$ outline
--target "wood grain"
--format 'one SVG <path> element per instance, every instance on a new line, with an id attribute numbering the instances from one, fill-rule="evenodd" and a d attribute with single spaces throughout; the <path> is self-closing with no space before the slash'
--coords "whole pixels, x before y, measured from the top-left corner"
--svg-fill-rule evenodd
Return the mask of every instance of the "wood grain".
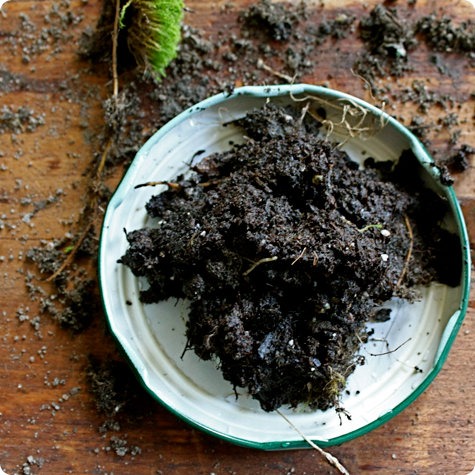
<path id="1" fill-rule="evenodd" d="M 84 205 L 83 197 L 87 182 L 86 173 L 95 152 L 93 137 L 100 132 L 103 119 L 101 102 L 110 92 L 110 80 L 103 68 L 95 71 L 77 57 L 76 43 L 82 32 L 96 23 L 102 3 L 98 0 L 81 1 L 13 0 L 4 5 L 0 17 L 0 108 L 28 107 L 36 118 L 44 114 L 44 123 L 31 131 L 0 133 L 0 309 L 1 315 L 0 362 L 0 466 L 8 473 L 81 474 L 266 474 L 336 474 L 315 451 L 263 452 L 233 446 L 192 429 L 165 410 L 135 383 L 130 382 L 130 408 L 113 418 L 117 426 L 105 428 L 103 424 L 112 418 L 97 410 L 96 401 L 86 377 L 90 355 L 121 365 L 124 361 L 106 327 L 104 316 L 99 309 L 88 330 L 74 335 L 40 313 L 45 298 L 54 298 L 54 288 L 41 281 L 47 296 L 31 298 L 26 284 L 36 271 L 26 258 L 28 250 L 41 242 L 57 239 L 70 232 Z M 353 474 L 428 474 L 467 475 L 475 466 L 475 361 L 475 312 L 473 301 L 444 368 L 429 389 L 401 414 L 370 434 L 330 450 Z M 371 100 L 364 83 L 350 71 L 358 43 L 349 38 L 336 48 L 328 47 L 315 60 L 315 68 L 300 79 L 307 82 L 325 84 Z M 420 67 L 403 80 L 386 79 L 396 89 L 417 79 L 428 80 L 433 88 L 464 98 L 475 90 L 475 74 L 465 63 L 451 57 L 452 77 L 440 76 L 422 47 L 413 59 Z M 253 3 L 248 0 L 235 0 L 233 9 L 225 9 L 227 1 L 190 0 L 185 21 L 212 36 L 241 8 Z M 412 14 L 413 18 L 431 11 L 446 12 L 458 20 L 475 19 L 474 9 L 466 2 L 419 0 Z M 463 207 L 472 241 L 475 237 L 475 177 L 472 169 L 457 177 L 456 188 Z M 473 98 L 464 103 L 460 111 L 463 140 L 475 147 Z M 359 17 L 377 2 L 373 0 L 364 3 L 328 0 L 324 13 L 344 6 Z M 57 25 L 61 35 L 41 37 L 47 14 L 50 24 Z M 124 170 L 119 166 L 108 180 L 111 189 L 117 184 Z M 75 12 L 67 28 L 57 19 L 69 11 Z M 444 151 L 447 136 L 435 137 L 434 145 Z M 409 118 L 410 104 L 407 110 L 395 110 L 396 114 Z M 320 9 L 319 0 L 309 3 Z M 124 364 L 124 378 L 129 376 Z"/>

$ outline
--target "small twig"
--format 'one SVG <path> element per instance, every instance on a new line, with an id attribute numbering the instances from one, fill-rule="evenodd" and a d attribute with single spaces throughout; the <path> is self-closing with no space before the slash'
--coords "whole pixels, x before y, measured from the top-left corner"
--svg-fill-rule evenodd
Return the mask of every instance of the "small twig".
<path id="1" fill-rule="evenodd" d="M 97 215 L 97 206 L 96 206 L 85 227 L 79 238 L 76 242 L 70 249 L 67 257 L 56 271 L 45 280 L 48 282 L 52 281 L 72 263 L 75 256 L 90 230 L 94 222 Z M 93 183 L 92 190 L 96 190 L 98 185 L 100 182 L 101 175 L 103 171 L 108 153 L 112 144 L 112 139 L 110 138 L 107 143 L 103 152 L 97 169 L 95 175 L 95 177 L 92 182 Z"/>
<path id="2" fill-rule="evenodd" d="M 369 352 L 367 353 L 371 356 L 381 356 L 393 353 L 400 349 L 400 348 L 406 344 L 411 340 L 412 340 L 412 337 L 409 337 L 408 339 L 403 342 L 395 348 L 391 350 L 385 351 L 387 352 L 377 353 L 373 353 Z"/>
<path id="3" fill-rule="evenodd" d="M 305 253 L 307 248 L 305 247 L 304 247 L 300 254 L 297 256 L 291 264 L 292 266 L 299 260 L 303 257 Z"/>
<path id="4" fill-rule="evenodd" d="M 147 182 L 139 184 L 134 187 L 136 189 L 149 186 L 165 185 L 169 187 L 171 189 L 177 191 L 181 189 L 183 187 L 179 183 L 166 181 L 150 181 L 152 182 Z"/>
<path id="5" fill-rule="evenodd" d="M 363 76 L 357 73 L 351 68 L 350 70 L 353 75 L 363 81 L 363 82 L 367 87 L 369 91 L 371 98 L 375 104 L 377 101 L 377 100 L 373 94 L 373 87 L 369 81 Z"/>
<path id="6" fill-rule="evenodd" d="M 258 266 L 264 263 L 271 262 L 272 262 L 278 259 L 278 257 L 277 256 L 273 256 L 271 257 L 263 258 L 257 261 L 246 271 L 241 275 L 246 276 L 250 273 Z"/>
<path id="7" fill-rule="evenodd" d="M 302 109 L 301 115 L 298 122 L 299 126 L 302 126 L 303 122 L 308 111 L 310 106 L 310 102 L 307 102 L 307 103 Z"/>
<path id="8" fill-rule="evenodd" d="M 112 37 L 112 64 L 113 86 L 113 97 L 117 99 L 119 89 L 118 80 L 117 56 L 118 42 L 119 23 L 120 15 L 120 0 L 116 0 L 116 4 L 113 30 Z"/>
<path id="9" fill-rule="evenodd" d="M 64 270 L 71 264 L 76 254 L 83 242 L 90 230 L 93 224 L 94 219 L 92 217 L 91 219 L 83 231 L 78 240 L 75 244 L 62 264 L 53 274 L 46 279 L 47 283 L 53 280 Z"/>
<path id="10" fill-rule="evenodd" d="M 144 187 L 162 185 L 166 185 L 170 189 L 174 191 L 179 191 L 184 187 L 180 183 L 174 182 L 165 181 L 161 180 L 162 181 L 152 181 L 139 184 L 134 187 L 136 189 Z M 205 182 L 198 183 L 197 186 L 204 188 L 210 187 L 215 185 L 222 181 L 222 179 L 216 179 L 212 180 L 209 180 Z"/>
<path id="11" fill-rule="evenodd" d="M 397 351 L 411 340 L 412 340 L 412 337 L 409 337 L 409 338 L 400 344 L 395 348 L 384 352 L 378 353 L 373 353 L 369 352 L 365 347 L 364 350 L 371 356 L 381 356 L 393 353 Z M 364 347 L 365 344 L 359 335 L 359 334 L 356 333 L 357 338 Z M 381 339 L 377 340 L 375 339 L 371 341 L 383 341 L 386 343 L 386 347 L 389 347 L 388 341 L 386 339 L 380 340 Z"/>
<path id="12" fill-rule="evenodd" d="M 45 280 L 48 282 L 52 281 L 72 263 L 74 258 L 94 223 L 98 211 L 96 202 L 96 205 L 92 214 L 89 218 L 87 223 L 83 231 L 74 245 L 70 249 L 67 257 L 56 271 Z M 109 139 L 101 156 L 101 159 L 95 174 L 95 177 L 92 182 L 93 183 L 92 190 L 96 190 L 98 185 L 100 182 L 101 175 L 103 171 L 108 153 L 112 144 L 112 139 Z M 92 197 L 91 201 L 94 202 Z"/>
<path id="13" fill-rule="evenodd" d="M 413 247 L 413 243 L 414 239 L 412 227 L 408 218 L 405 214 L 404 217 L 409 237 L 409 245 L 404 264 L 401 274 L 396 285 L 396 289 L 401 285 L 407 271 L 410 259 L 412 255 Z"/>
<path id="14" fill-rule="evenodd" d="M 112 138 L 111 136 L 108 140 L 103 152 L 101 156 L 101 159 L 98 166 L 96 173 L 96 179 L 100 179 L 100 177 L 103 171 L 109 151 L 111 147 L 112 143 Z"/>
<path id="15" fill-rule="evenodd" d="M 318 255 L 314 250 L 313 253 L 313 260 L 312 265 L 315 267 L 318 263 Z"/>
<path id="16" fill-rule="evenodd" d="M 295 77 L 291 77 L 283 73 L 281 73 L 271 68 L 270 66 L 266 65 L 262 59 L 258 59 L 257 62 L 257 68 L 262 69 L 280 78 L 285 80 L 290 84 L 294 83 Z"/>
<path id="17" fill-rule="evenodd" d="M 309 438 L 297 427 L 279 410 L 277 408 L 276 412 L 304 439 L 307 443 L 324 457 L 328 463 L 337 469 L 341 474 L 346 475 L 350 475 L 347 469 L 341 464 L 337 458 L 328 452 L 322 449 L 317 445 Z"/>

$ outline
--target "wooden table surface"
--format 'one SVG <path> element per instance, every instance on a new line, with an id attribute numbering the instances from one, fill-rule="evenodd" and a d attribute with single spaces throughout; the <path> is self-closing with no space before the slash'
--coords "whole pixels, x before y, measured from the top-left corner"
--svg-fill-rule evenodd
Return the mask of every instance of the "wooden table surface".
<path id="1" fill-rule="evenodd" d="M 101 9 L 101 0 L 13 0 L 3 5 L 0 15 L 0 316 L 0 465 L 6 473 L 83 474 L 303 474 L 338 473 L 313 450 L 265 452 L 238 447 L 205 435 L 181 422 L 151 398 L 135 381 L 107 329 L 104 316 L 98 307 L 88 328 L 77 333 L 63 327 L 44 310 L 56 297 L 54 287 L 27 257 L 30 249 L 52 243 L 77 231 L 76 224 L 85 204 L 84 197 L 93 157 L 97 157 L 97 137 L 103 124 L 102 99 L 111 94 L 111 80 L 106 68 L 94 69 L 78 58 L 76 41 L 87 27 L 94 27 Z M 355 440 L 329 450 L 354 474 L 467 474 L 475 468 L 475 330 L 473 300 L 444 368 L 431 386 L 414 403 L 383 426 Z M 422 80 L 432 88 L 454 93 L 462 103 L 458 128 L 464 143 L 475 146 L 473 122 L 475 77 L 466 57 L 446 55 L 458 74 L 444 76 L 427 60 L 428 52 L 421 53 L 420 65 L 403 80 L 387 82 Z M 325 84 L 370 100 L 365 84 L 351 72 L 347 52 L 327 47 L 313 69 L 307 71 L 301 79 L 309 83 Z M 231 21 L 232 12 L 252 4 L 247 0 L 234 0 L 229 8 L 224 1 L 190 0 L 184 22 L 199 29 L 204 36 L 214 34 L 222 21 Z M 473 240 L 475 233 L 475 173 L 470 169 L 456 176 L 455 186 Z M 417 1 L 414 12 L 444 11 L 457 20 L 475 19 L 473 7 L 462 1 Z M 107 414 L 98 407 L 97 387 L 108 384 L 107 377 L 90 382 L 90 361 L 121 383 L 108 389 L 125 408 L 106 406 Z M 113 190 L 125 170 L 121 165 L 109 170 L 106 184 Z M 352 4 L 344 0 L 324 1 L 326 12 Z M 448 138 L 442 134 L 434 137 L 433 147 L 443 150 Z M 83 269 L 94 277 L 94 265 L 87 261 Z M 436 107 L 431 113 L 434 121 L 444 112 Z M 395 115 L 408 117 L 408 110 L 394 110 Z M 78 88 L 82 97 L 70 93 L 71 84 Z M 318 1 L 308 2 L 311 8 L 321 8 Z M 91 297 L 97 297 L 97 286 L 92 286 Z M 377 2 L 367 0 L 366 11 Z"/>

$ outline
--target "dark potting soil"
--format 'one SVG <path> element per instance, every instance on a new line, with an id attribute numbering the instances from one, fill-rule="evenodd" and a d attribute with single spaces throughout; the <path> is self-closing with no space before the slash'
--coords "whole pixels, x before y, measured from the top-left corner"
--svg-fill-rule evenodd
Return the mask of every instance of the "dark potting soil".
<path id="1" fill-rule="evenodd" d="M 446 200 L 423 186 L 415 170 L 418 164 L 411 152 L 404 152 L 395 167 L 391 162 L 376 162 L 369 157 L 362 169 L 334 144 L 317 137 L 318 123 L 313 119 L 299 121 L 301 111 L 269 105 L 238 121 L 249 141 L 226 152 L 209 156 L 193 167 L 190 176 L 180 177 L 165 191 L 153 197 L 146 205 L 147 213 L 156 220 L 156 227 L 128 231 L 129 248 L 120 261 L 131 268 L 135 275 L 146 277 L 150 287 L 141 294 L 143 302 L 155 302 L 172 297 L 189 299 L 190 311 L 187 326 L 188 347 L 204 360 L 216 359 L 224 377 L 236 387 L 243 387 L 268 411 L 287 405 L 306 403 L 315 408 L 325 409 L 337 405 L 348 376 L 365 359 L 356 353 L 367 336 L 366 324 L 378 311 L 378 305 L 396 295 L 413 298 L 416 286 L 435 281 L 457 286 L 460 276 L 458 238 L 438 226 L 447 209 Z"/>
<path id="2" fill-rule="evenodd" d="M 33 163 L 24 135 L 43 130 L 50 138 L 71 126 L 67 118 L 60 130 L 55 120 L 58 104 L 66 99 L 80 111 L 85 141 L 94 144 L 95 153 L 89 157 L 81 150 L 72 154 L 78 162 L 89 161 L 93 184 L 83 188 L 83 208 L 77 221 L 58 219 L 70 232 L 36 242 L 34 227 L 47 208 L 63 201 L 70 191 L 60 188 L 50 196 L 35 191 L 28 173 L 16 181 L 15 189 L 22 205 L 15 214 L 5 213 L 0 216 L 0 230 L 34 248 L 0 257 L 0 262 L 11 265 L 18 260 L 23 275 L 31 302 L 41 302 L 38 315 L 29 314 L 34 310 L 21 305 L 17 313 L 18 322 L 29 322 L 37 340 L 50 337 L 45 328 L 45 316 L 77 333 L 83 331 L 96 332 L 100 306 L 98 289 L 90 279 L 96 265 L 99 219 L 94 217 L 96 203 L 102 211 L 110 194 L 104 186 L 96 186 L 95 173 L 102 156 L 108 155 L 104 175 L 115 174 L 132 160 L 137 150 L 154 131 L 185 108 L 217 92 L 242 84 L 269 84 L 295 81 L 323 83 L 338 74 L 347 80 L 349 92 L 357 93 L 358 79 L 351 83 L 350 63 L 346 65 L 340 60 L 348 56 L 357 63 L 351 69 L 367 80 L 378 105 L 389 95 L 389 105 L 405 124 L 411 124 L 412 111 L 404 106 L 409 102 L 420 107 L 414 130 L 428 147 L 438 163 L 447 159 L 450 171 L 459 172 L 469 167 L 473 148 L 462 143 L 465 137 L 462 114 L 458 122 L 433 123 L 432 119 L 439 116 L 441 108 L 449 115 L 474 99 L 469 93 L 458 90 L 459 83 L 455 80 L 449 89 L 441 92 L 430 77 L 413 84 L 407 93 L 391 84 L 389 74 L 400 75 L 397 62 L 390 55 L 396 50 L 384 39 L 385 48 L 377 50 L 368 39 L 354 51 L 351 45 L 359 45 L 361 21 L 368 28 L 388 30 L 381 37 L 388 38 L 394 22 L 383 10 L 392 4 L 391 13 L 404 28 L 400 33 L 403 41 L 414 33 L 419 43 L 401 62 L 402 74 L 412 68 L 414 77 L 424 78 L 431 62 L 436 66 L 441 80 L 454 77 L 474 63 L 473 23 L 439 16 L 452 9 L 439 8 L 416 25 L 415 20 L 420 14 L 410 15 L 416 2 L 385 2 L 371 21 L 372 10 L 351 6 L 333 8 L 318 2 L 307 3 L 257 1 L 238 11 L 230 3 L 216 11 L 217 30 L 209 25 L 203 31 L 185 24 L 178 57 L 167 70 L 167 76 L 159 83 L 137 71 L 128 70 L 135 65 L 126 47 L 125 29 L 119 33 L 119 97 L 104 101 L 104 129 L 98 131 L 90 108 L 99 101 L 100 90 L 97 86 L 110 73 L 115 0 L 103 0 L 107 21 L 101 18 L 96 29 L 87 28 L 84 37 L 90 65 L 83 63 L 63 79 L 44 79 L 41 75 L 45 62 L 56 61 L 78 41 L 78 29 L 96 2 L 52 2 L 19 14 L 15 30 L 0 37 L 0 47 L 8 56 L 19 57 L 28 68 L 27 75 L 9 69 L 9 60 L 0 66 L 0 93 L 6 101 L 0 112 L 0 133 L 2 139 L 0 172 L 10 173 L 8 145 L 10 138 L 17 148 L 12 157 L 30 167 Z M 128 386 L 133 374 L 99 348 L 90 348 L 95 357 L 87 369 L 89 391 L 97 401 L 97 409 L 108 417 L 106 426 L 118 434 L 118 407 L 123 433 L 119 439 L 114 434 L 109 447 L 100 442 L 101 452 L 124 455 L 123 442 L 131 424 L 124 424 L 133 411 L 128 401 L 140 394 L 139 386 Z M 39 94 L 51 93 L 56 100 L 39 110 L 7 103 L 23 91 Z M 135 422 L 148 418 L 147 407 L 155 407 L 140 399 L 133 403 Z M 30 455 L 20 472 L 28 473 L 50 460 Z M 339 51 L 334 65 L 326 70 L 323 52 L 329 49 Z M 420 46 L 427 47 L 429 56 L 422 61 L 413 61 Z M 46 344 L 37 352 L 31 344 L 32 358 L 46 359 Z M 450 132 L 450 143 L 440 144 L 440 131 Z M 79 360 L 75 343 L 71 348 L 71 362 Z M 38 409 L 29 408 L 29 420 L 37 419 Z M 385 312 L 378 312 L 372 319 L 387 319 Z M 15 22 L 15 17 L 2 11 L 2 16 Z M 48 278 L 61 268 L 61 272 L 48 283 Z M 45 365 L 45 382 L 51 373 Z M 75 395 L 79 390 L 75 386 L 68 394 Z M 81 238 L 85 228 L 89 229 L 85 240 Z M 105 150 L 107 142 L 112 144 L 107 155 Z M 4 189 L 1 198 L 5 201 L 8 197 Z M 252 276 L 264 262 L 247 275 Z M 42 12 L 42 21 L 33 21 Z M 80 241 L 78 252 L 71 252 Z M 33 362 L 28 371 L 36 371 Z M 17 278 L 10 274 L 11 283 Z"/>

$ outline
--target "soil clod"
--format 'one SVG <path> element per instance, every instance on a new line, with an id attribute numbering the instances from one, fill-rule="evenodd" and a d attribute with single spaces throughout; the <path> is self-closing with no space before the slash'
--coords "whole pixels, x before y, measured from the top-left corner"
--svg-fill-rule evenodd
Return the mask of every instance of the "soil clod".
<path id="1" fill-rule="evenodd" d="M 187 329 L 188 346 L 202 359 L 216 359 L 223 374 L 236 388 L 243 387 L 269 412 L 285 405 L 295 406 L 304 403 L 321 410 L 337 405 L 347 378 L 362 360 L 356 355 L 360 345 L 366 338 L 366 324 L 375 314 L 379 305 L 394 295 L 413 298 L 416 286 L 436 281 L 458 285 L 460 273 L 457 237 L 438 226 L 448 207 L 443 197 L 424 187 L 417 173 L 418 162 L 410 151 L 404 152 L 396 166 L 368 159 L 362 169 L 334 144 L 317 136 L 319 124 L 296 108 L 281 108 L 270 104 L 237 122 L 250 140 L 225 152 L 207 157 L 195 166 L 191 175 L 177 178 L 179 186 L 152 197 L 146 206 L 148 214 L 156 220 L 157 226 L 128 232 L 129 249 L 121 259 L 137 276 L 146 276 L 150 287 L 141 294 L 143 302 L 159 301 L 170 297 L 185 298 L 191 302 Z"/>

